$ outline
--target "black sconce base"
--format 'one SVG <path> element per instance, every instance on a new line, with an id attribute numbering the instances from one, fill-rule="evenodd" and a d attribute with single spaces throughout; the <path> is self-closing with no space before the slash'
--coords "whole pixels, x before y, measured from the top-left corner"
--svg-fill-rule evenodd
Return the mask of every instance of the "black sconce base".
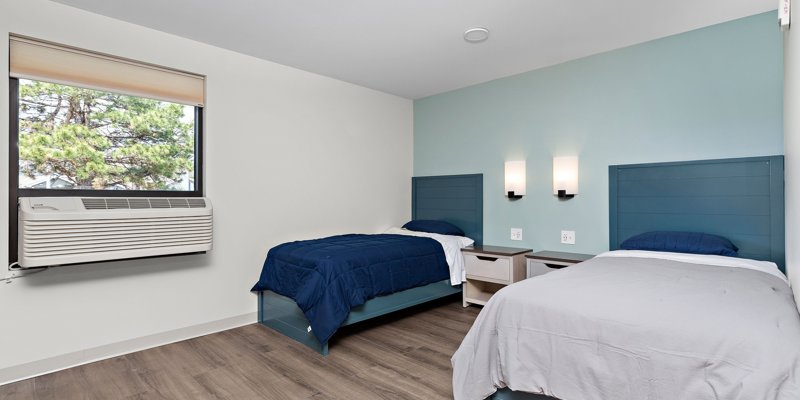
<path id="1" fill-rule="evenodd" d="M 567 200 L 572 198 L 576 195 L 574 194 L 567 194 L 565 190 L 558 190 L 557 193 L 557 197 L 561 200 Z"/>
<path id="2" fill-rule="evenodd" d="M 509 199 L 510 200 L 517 200 L 522 198 L 524 196 L 522 195 L 517 195 L 513 192 L 515 191 L 509 191 L 508 193 L 507 191 L 507 196 Z"/>

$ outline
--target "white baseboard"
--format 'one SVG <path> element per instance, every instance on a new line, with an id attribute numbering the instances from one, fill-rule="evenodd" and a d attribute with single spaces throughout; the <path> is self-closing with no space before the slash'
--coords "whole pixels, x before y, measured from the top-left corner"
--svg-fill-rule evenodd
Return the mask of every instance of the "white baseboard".
<path id="1" fill-rule="evenodd" d="M 257 322 L 257 313 L 254 312 L 211 322 L 146 336 L 61 355 L 6 368 L 0 369 L 0 385 L 6 384 L 85 364 L 138 351 L 230 329 Z"/>

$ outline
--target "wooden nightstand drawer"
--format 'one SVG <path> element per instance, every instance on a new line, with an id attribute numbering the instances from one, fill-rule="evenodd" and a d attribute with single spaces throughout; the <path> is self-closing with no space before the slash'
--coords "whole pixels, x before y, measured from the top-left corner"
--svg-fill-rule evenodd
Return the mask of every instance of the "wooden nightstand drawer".
<path id="1" fill-rule="evenodd" d="M 527 262 L 527 277 L 529 278 L 541 275 L 591 259 L 595 255 L 574 253 L 547 251 L 541 251 L 525 255 Z"/>
<path id="2" fill-rule="evenodd" d="M 527 279 L 532 277 L 542 275 L 559 269 L 541 262 L 538 262 L 534 260 L 528 259 L 527 262 Z"/>
<path id="3" fill-rule="evenodd" d="M 468 277 L 472 277 L 487 278 L 505 282 L 509 282 L 511 278 L 511 264 L 508 258 L 486 255 L 464 254 L 465 262 L 465 270 Z"/>
<path id="4" fill-rule="evenodd" d="M 529 253 L 531 249 L 526 249 L 492 246 L 475 246 L 462 249 L 465 265 L 466 280 L 463 285 L 462 302 L 464 308 L 470 304 L 485 305 L 494 293 L 506 285 L 525 279 L 525 255 Z"/>

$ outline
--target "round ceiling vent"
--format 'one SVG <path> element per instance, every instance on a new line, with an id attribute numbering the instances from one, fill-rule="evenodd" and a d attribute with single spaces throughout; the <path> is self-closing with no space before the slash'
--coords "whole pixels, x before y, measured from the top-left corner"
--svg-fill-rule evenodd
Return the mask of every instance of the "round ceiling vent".
<path id="1" fill-rule="evenodd" d="M 478 27 L 467 29 L 464 33 L 464 40 L 470 43 L 477 43 L 482 42 L 488 39 L 489 35 L 489 30 L 485 28 Z"/>

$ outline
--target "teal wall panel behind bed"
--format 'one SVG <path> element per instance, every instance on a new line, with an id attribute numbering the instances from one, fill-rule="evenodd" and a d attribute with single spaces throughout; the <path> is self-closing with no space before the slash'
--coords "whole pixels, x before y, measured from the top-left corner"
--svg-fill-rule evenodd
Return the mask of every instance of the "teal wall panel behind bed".
<path id="1" fill-rule="evenodd" d="M 783 41 L 775 12 L 768 12 L 519 74 L 414 101 L 414 176 L 484 173 L 485 244 L 595 254 L 608 249 L 608 165 L 775 155 L 783 152 Z M 559 201 L 552 193 L 552 157 L 579 155 L 579 194 L 569 201 Z M 527 160 L 527 193 L 521 200 L 511 201 L 504 195 L 504 161 Z M 576 230 L 576 245 L 560 244 L 560 230 Z M 523 228 L 523 241 L 510 241 L 510 228 Z"/>
<path id="2" fill-rule="evenodd" d="M 618 249 L 621 242 L 634 235 L 650 231 L 684 231 L 709 233 L 727 237 L 737 246 L 741 257 L 773 261 L 783 270 L 785 257 L 784 214 L 784 156 L 772 156 L 715 160 L 609 166 L 609 181 L 610 249 Z"/>

